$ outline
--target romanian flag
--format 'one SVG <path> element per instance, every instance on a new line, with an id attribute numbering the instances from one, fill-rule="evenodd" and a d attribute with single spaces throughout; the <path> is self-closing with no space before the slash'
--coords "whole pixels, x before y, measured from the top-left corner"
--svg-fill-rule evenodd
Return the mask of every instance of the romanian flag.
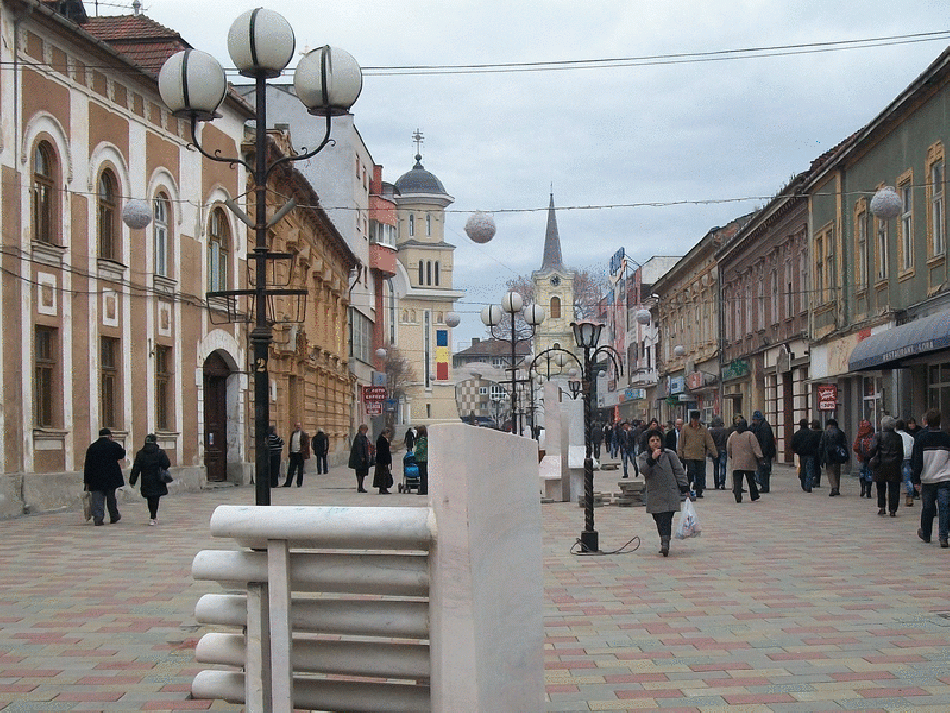
<path id="1" fill-rule="evenodd" d="M 436 380 L 445 381 L 449 379 L 449 356 L 450 358 L 448 339 L 448 330 L 440 329 L 436 331 Z"/>

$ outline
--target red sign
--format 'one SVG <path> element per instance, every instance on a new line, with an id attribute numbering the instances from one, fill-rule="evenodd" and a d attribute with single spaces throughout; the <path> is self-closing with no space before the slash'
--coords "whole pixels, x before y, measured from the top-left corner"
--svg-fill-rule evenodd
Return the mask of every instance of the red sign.
<path id="1" fill-rule="evenodd" d="M 702 387 L 704 383 L 703 373 L 699 372 L 694 372 L 687 375 L 687 385 L 689 389 L 694 390 Z"/>
<path id="2" fill-rule="evenodd" d="M 387 399 L 386 387 L 380 386 L 363 386 L 362 391 L 363 401 L 368 403 L 373 402 L 381 402 Z"/>
<path id="3" fill-rule="evenodd" d="M 834 385 L 817 385 L 818 397 L 818 409 L 824 411 L 832 411 L 836 409 L 837 403 L 837 387 Z"/>
<path id="4" fill-rule="evenodd" d="M 383 408 L 383 402 L 379 401 L 369 401 L 365 403 L 365 407 L 367 415 L 372 416 L 377 416 L 382 414 Z"/>

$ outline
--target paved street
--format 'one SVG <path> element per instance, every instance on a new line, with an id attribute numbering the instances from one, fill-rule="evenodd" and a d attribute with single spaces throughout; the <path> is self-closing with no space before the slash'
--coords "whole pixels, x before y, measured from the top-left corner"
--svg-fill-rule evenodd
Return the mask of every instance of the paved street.
<path id="1" fill-rule="evenodd" d="M 635 710 L 655 708 L 684 711 L 950 710 L 950 552 L 915 538 L 920 506 L 900 509 L 897 519 L 876 516 L 876 502 L 857 498 L 858 484 L 849 478 L 840 498 L 828 498 L 826 487 L 806 496 L 789 469 L 779 468 L 773 475 L 772 493 L 755 503 L 736 504 L 728 491 L 710 491 L 696 504 L 704 536 L 687 542 L 674 541 L 670 558 L 660 558 L 653 521 L 639 508 L 603 507 L 595 511 L 602 550 L 617 549 L 636 536 L 643 539 L 638 550 L 623 554 L 581 558 L 569 552 L 583 525 L 583 511 L 575 504 L 544 504 L 545 551 L 546 705 L 548 711 Z M 208 521 L 216 504 L 253 503 L 254 489 L 246 486 L 164 497 L 157 527 L 149 527 L 144 500 L 123 504 L 121 524 L 94 528 L 73 511 L 0 521 L 0 711 L 144 711 L 239 710 L 238 706 L 189 699 L 190 680 L 199 668 L 192 656 L 198 633 L 193 616 L 194 603 L 214 585 L 191 582 L 190 565 L 196 550 L 224 546 L 208 537 Z M 351 473 L 340 467 L 321 479 L 310 473 L 303 488 L 277 489 L 274 504 L 419 505 L 419 495 L 357 495 Z M 597 474 L 597 490 L 616 490 L 617 471 Z"/>

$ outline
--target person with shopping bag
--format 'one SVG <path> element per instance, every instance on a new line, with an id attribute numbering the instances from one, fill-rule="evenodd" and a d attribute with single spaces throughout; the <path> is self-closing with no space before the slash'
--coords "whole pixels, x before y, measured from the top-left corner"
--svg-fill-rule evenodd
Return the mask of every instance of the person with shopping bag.
<path id="1" fill-rule="evenodd" d="M 645 509 L 654 519 L 660 539 L 661 546 L 660 553 L 666 558 L 669 553 L 673 517 L 679 509 L 681 501 L 688 495 L 689 485 L 685 471 L 675 451 L 663 447 L 663 436 L 659 430 L 649 430 L 644 434 L 638 461 L 639 471 L 645 482 Z"/>

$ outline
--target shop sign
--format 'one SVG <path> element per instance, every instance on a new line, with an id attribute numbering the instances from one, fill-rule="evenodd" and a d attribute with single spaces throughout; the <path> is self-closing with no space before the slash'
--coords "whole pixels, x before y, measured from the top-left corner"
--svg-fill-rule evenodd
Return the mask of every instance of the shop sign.
<path id="1" fill-rule="evenodd" d="M 371 402 L 381 402 L 386 400 L 387 396 L 387 390 L 385 386 L 363 386 L 362 391 L 363 401 L 368 403 Z"/>
<path id="2" fill-rule="evenodd" d="M 646 389 L 642 388 L 627 388 L 624 393 L 625 401 L 640 400 L 646 400 Z"/>
<path id="3" fill-rule="evenodd" d="M 746 375 L 750 373 L 750 369 L 747 363 L 739 359 L 735 359 L 723 368 L 722 375 L 723 381 L 738 378 Z"/>
<path id="4" fill-rule="evenodd" d="M 818 401 L 818 409 L 824 411 L 832 411 L 836 409 L 837 405 L 837 387 L 834 385 L 817 385 Z"/>
<path id="5" fill-rule="evenodd" d="M 684 392 L 684 376 L 677 376 L 675 377 L 668 377 L 669 381 L 669 386 L 668 393 L 672 395 Z"/>
<path id="6" fill-rule="evenodd" d="M 369 401 L 365 403 L 366 413 L 369 416 L 378 416 L 382 414 L 383 410 L 383 401 Z"/>
<path id="7" fill-rule="evenodd" d="M 690 390 L 694 390 L 700 388 L 704 385 L 704 380 L 702 372 L 693 372 L 687 376 L 687 384 Z"/>

